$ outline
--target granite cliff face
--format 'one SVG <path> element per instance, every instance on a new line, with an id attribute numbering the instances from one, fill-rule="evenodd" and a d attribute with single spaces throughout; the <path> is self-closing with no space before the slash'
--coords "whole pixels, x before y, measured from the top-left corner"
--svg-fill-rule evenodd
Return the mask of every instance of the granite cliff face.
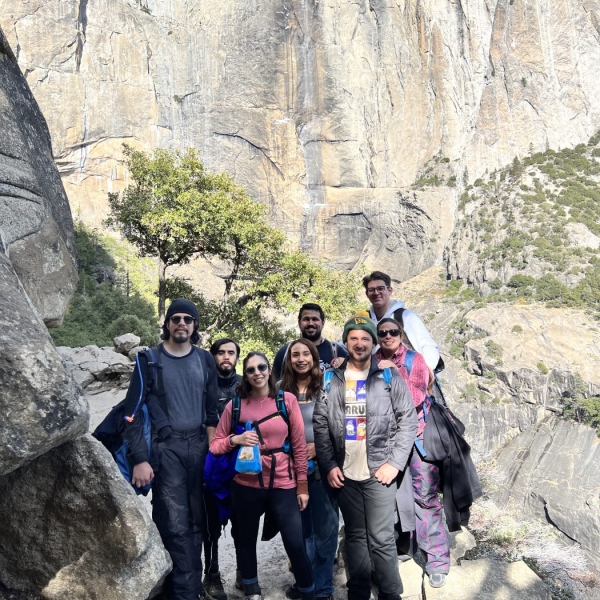
<path id="1" fill-rule="evenodd" d="M 122 141 L 148 148 L 159 146 L 198 147 L 210 168 L 228 171 L 258 199 L 270 205 L 271 220 L 302 246 L 334 264 L 348 268 L 360 261 L 386 267 L 397 278 L 405 278 L 441 261 L 443 249 L 452 231 L 457 200 L 455 184 L 480 175 L 534 149 L 574 145 L 589 138 L 597 127 L 600 104 L 595 68 L 600 58 L 598 19 L 600 8 L 596 2 L 521 0 L 442 2 L 408 0 L 391 4 L 375 0 L 316 2 L 311 0 L 188 2 L 181 0 L 49 0 L 1 0 L 0 22 L 16 52 L 19 64 L 48 119 L 58 165 L 73 208 L 84 220 L 98 224 L 106 211 L 106 194 L 128 183 L 119 158 Z M 408 186 L 442 159 L 448 185 L 429 191 L 412 191 Z"/>

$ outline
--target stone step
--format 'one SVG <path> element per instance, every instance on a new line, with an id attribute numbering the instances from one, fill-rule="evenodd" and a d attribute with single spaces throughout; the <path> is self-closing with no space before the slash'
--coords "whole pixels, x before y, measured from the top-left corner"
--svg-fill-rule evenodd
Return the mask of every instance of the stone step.
<path id="1" fill-rule="evenodd" d="M 548 589 L 539 577 L 522 561 L 508 563 L 491 559 L 479 559 L 472 561 L 463 560 L 460 566 L 452 566 L 445 585 L 436 589 L 429 586 L 427 578 L 420 566 L 412 560 L 402 564 L 400 570 L 404 588 L 401 600 L 549 600 L 551 596 Z"/>

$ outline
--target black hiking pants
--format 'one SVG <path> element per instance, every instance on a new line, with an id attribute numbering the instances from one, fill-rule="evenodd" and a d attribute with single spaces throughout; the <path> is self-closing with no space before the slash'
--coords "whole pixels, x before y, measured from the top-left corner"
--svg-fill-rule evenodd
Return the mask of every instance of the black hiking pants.
<path id="1" fill-rule="evenodd" d="M 201 555 L 205 521 L 203 494 L 203 472 L 207 449 L 207 438 L 204 430 L 196 430 L 191 432 L 175 432 L 166 440 L 159 442 L 158 447 L 159 464 L 153 485 L 153 519 L 157 526 L 164 545 L 171 557 L 173 566 L 168 587 L 169 600 L 196 600 L 197 596 L 203 592 Z"/>

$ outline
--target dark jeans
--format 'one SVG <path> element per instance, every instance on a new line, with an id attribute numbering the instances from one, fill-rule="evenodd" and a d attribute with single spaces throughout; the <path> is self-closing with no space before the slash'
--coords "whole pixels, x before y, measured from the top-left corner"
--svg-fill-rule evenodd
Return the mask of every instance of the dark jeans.
<path id="1" fill-rule="evenodd" d="M 257 575 L 257 553 L 256 549 L 260 518 L 267 508 L 271 510 L 281 534 L 282 540 L 298 584 L 299 590 L 304 596 L 315 593 L 311 566 L 303 543 L 301 514 L 297 503 L 296 488 L 288 489 L 253 488 L 232 482 L 232 493 L 233 509 L 239 524 L 239 562 L 245 594 L 247 596 L 261 593 Z"/>
<path id="2" fill-rule="evenodd" d="M 158 444 L 158 453 L 159 465 L 153 485 L 153 517 L 165 547 L 169 553 L 173 562 L 173 566 L 168 587 L 170 600 L 196 600 L 197 596 L 203 592 L 202 579 L 201 547 L 205 521 L 203 497 L 203 473 L 207 447 L 206 434 L 198 431 L 191 434 L 173 433 L 170 438 Z"/>
<path id="3" fill-rule="evenodd" d="M 219 572 L 218 541 L 221 535 L 221 530 L 225 523 L 222 522 L 219 514 L 217 498 L 211 492 L 205 488 L 204 491 L 204 501 L 206 512 L 208 534 L 204 539 L 205 574 Z M 239 559 L 238 540 L 239 536 L 237 519 L 233 513 L 230 517 L 231 523 L 231 533 L 233 538 L 236 554 L 236 561 L 239 569 Z"/>
<path id="4" fill-rule="evenodd" d="M 301 513 L 304 539 L 308 556 L 313 570 L 316 598 L 325 598 L 333 594 L 333 571 L 339 531 L 339 514 L 337 502 L 333 494 L 329 493 L 327 482 L 309 475 L 309 502 L 307 508 Z"/>
<path id="5" fill-rule="evenodd" d="M 371 556 L 379 586 L 379 600 L 398 600 L 403 590 L 399 574 L 397 553 L 394 535 L 395 494 L 397 489 L 395 481 L 390 487 L 380 484 L 373 476 L 369 480 L 358 482 L 345 478 L 344 487 L 337 492 L 337 499 L 344 519 L 349 578 L 347 583 L 349 600 L 368 600 L 371 592 Z"/>

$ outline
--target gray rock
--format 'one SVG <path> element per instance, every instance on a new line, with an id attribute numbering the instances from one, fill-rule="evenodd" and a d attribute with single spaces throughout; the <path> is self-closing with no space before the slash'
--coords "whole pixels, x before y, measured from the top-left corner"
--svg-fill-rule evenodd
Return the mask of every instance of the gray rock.
<path id="1" fill-rule="evenodd" d="M 85 376 L 77 372 L 81 371 L 89 373 L 95 379 L 102 381 L 113 376 L 132 373 L 135 364 L 127 357 L 117 352 L 111 347 L 106 347 L 100 348 L 93 345 L 84 347 L 72 349 L 65 358 L 65 363 L 68 369 L 71 369 L 74 376 L 81 379 Z M 85 377 L 86 385 L 91 382 L 88 377 Z"/>
<path id="2" fill-rule="evenodd" d="M 134 334 L 130 333 L 127 333 L 120 336 L 115 337 L 113 341 L 114 347 L 117 352 L 126 355 L 134 348 L 140 344 L 140 338 Z"/>
<path id="3" fill-rule="evenodd" d="M 516 500 L 526 513 L 549 521 L 569 538 L 578 543 L 590 554 L 598 557 L 600 553 L 600 504 L 598 492 L 600 488 L 600 446 L 595 430 L 587 426 L 573 423 L 554 417 L 550 417 L 516 437 L 499 452 L 496 458 L 497 470 L 494 477 L 499 485 L 493 496 L 500 505 L 511 499 Z"/>
<path id="4" fill-rule="evenodd" d="M 96 598 L 111 600 L 145 600 L 170 570 L 170 559 L 147 512 L 121 475 L 108 452 L 90 436 L 86 435 L 49 452 L 31 463 L 0 479 L 0 520 L 3 524 L 2 541 L 0 548 L 0 579 L 7 587 L 42 594 L 47 600 L 89 600 Z"/>
<path id="5" fill-rule="evenodd" d="M 128 356 L 131 361 L 135 361 L 136 359 L 137 354 L 142 351 L 147 349 L 147 346 L 137 346 L 133 348 L 128 352 Z"/>
<path id="6" fill-rule="evenodd" d="M 0 474 L 8 473 L 47 451 L 87 431 L 88 413 L 87 404 L 79 388 L 67 374 L 60 356 L 56 351 L 44 324 L 32 307 L 6 255 L 0 252 L 0 415 Z"/>
<path id="7" fill-rule="evenodd" d="M 426 600 L 550 600 L 550 593 L 540 578 L 522 561 L 509 563 L 487 559 L 481 559 L 474 561 L 462 561 L 461 566 L 452 568 L 448 576 L 446 586 L 437 589 L 431 588 L 426 581 L 425 585 Z"/>
<path id="8" fill-rule="evenodd" d="M 458 565 L 459 561 L 465 556 L 466 552 L 474 548 L 477 543 L 473 535 L 466 528 L 461 528 L 460 531 L 449 533 L 451 562 L 451 565 Z"/>
<path id="9" fill-rule="evenodd" d="M 6 252 L 30 301 L 48 326 L 57 326 L 61 324 L 66 307 L 75 289 L 78 277 L 75 263 L 73 224 L 67 198 L 55 164 L 47 125 L 3 33 L 0 28 L 0 141 L 0 235 L 2 250 Z"/>

